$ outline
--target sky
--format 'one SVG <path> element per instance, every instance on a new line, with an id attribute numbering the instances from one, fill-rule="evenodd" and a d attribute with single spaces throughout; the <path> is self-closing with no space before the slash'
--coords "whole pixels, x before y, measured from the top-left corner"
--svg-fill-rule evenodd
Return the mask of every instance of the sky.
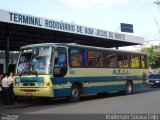
<path id="1" fill-rule="evenodd" d="M 51 19 L 61 21 L 77 24 L 90 27 L 106 30 L 114 32 L 120 32 L 120 23 L 124 23 L 133 24 L 134 31 L 131 35 L 141 36 L 144 37 L 145 41 L 149 41 L 150 42 L 145 42 L 143 46 L 141 47 L 146 47 L 152 45 L 160 44 L 160 32 L 158 29 L 158 25 L 160 28 L 160 6 L 158 7 L 154 2 L 158 0 L 0 0 L 0 9 L 12 11 L 27 14 Z M 134 46 L 136 47 L 128 47 L 123 49 L 126 49 L 132 50 L 140 48 L 138 47 L 140 46 Z"/>

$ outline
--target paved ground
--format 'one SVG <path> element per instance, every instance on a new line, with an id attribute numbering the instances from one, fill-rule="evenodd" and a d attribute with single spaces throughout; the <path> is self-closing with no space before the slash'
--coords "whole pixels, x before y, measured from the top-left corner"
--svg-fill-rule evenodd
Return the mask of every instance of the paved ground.
<path id="1" fill-rule="evenodd" d="M 76 103 L 70 103 L 65 99 L 61 99 L 53 100 L 53 101 L 49 103 L 45 103 L 45 104 L 38 101 L 19 102 L 14 105 L 2 105 L 0 102 L 0 114 L 8 113 L 11 114 L 96 114 L 117 113 L 160 113 L 160 88 L 149 88 L 151 89 L 141 91 L 136 93 L 132 95 L 121 95 L 117 93 L 113 93 L 109 95 L 104 97 L 100 97 L 96 95 L 94 95 L 82 97 L 80 101 Z"/>

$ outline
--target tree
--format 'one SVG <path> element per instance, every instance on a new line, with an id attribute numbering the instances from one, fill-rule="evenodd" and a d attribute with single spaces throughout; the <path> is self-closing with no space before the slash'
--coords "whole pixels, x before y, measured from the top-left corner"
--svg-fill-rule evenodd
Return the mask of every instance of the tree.
<path id="1" fill-rule="evenodd" d="M 160 1 L 158 0 L 155 2 L 154 1 L 155 4 L 160 5 Z"/>
<path id="2" fill-rule="evenodd" d="M 152 45 L 151 47 L 145 48 L 142 49 L 142 52 L 144 52 L 148 53 L 149 59 L 148 58 L 149 66 L 149 67 L 154 68 L 160 68 L 160 45 L 156 45 L 154 46 Z"/>

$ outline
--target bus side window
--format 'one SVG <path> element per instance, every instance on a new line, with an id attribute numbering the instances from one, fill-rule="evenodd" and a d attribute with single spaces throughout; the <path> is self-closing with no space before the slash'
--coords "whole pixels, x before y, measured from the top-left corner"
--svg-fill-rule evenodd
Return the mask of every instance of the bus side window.
<path id="1" fill-rule="evenodd" d="M 146 64 L 146 56 L 142 55 L 141 56 L 141 68 L 146 68 L 147 67 Z"/>
<path id="2" fill-rule="evenodd" d="M 70 58 L 69 56 L 70 60 L 70 65 L 73 67 L 82 67 L 83 66 L 82 57 L 82 51 L 80 49 L 76 49 L 74 48 L 69 50 Z"/>
<path id="3" fill-rule="evenodd" d="M 104 67 L 107 67 L 112 68 L 117 67 L 116 58 L 116 57 L 115 53 L 104 52 L 103 57 L 103 63 Z"/>
<path id="4" fill-rule="evenodd" d="M 95 54 L 95 67 L 102 67 L 103 65 L 103 53 L 99 51 L 96 51 Z"/>
<path id="5" fill-rule="evenodd" d="M 129 61 L 128 58 L 128 54 L 118 54 L 117 59 L 118 63 L 118 67 L 122 68 L 126 68 L 129 67 L 129 63 L 128 65 Z"/>
<path id="6" fill-rule="evenodd" d="M 90 50 L 88 51 L 88 55 L 87 59 L 88 57 L 87 63 L 88 67 L 102 67 L 103 66 L 103 62 L 102 58 L 103 56 L 102 52 L 98 51 L 94 51 L 93 49 L 93 51 Z"/>
<path id="7" fill-rule="evenodd" d="M 130 64 L 131 68 L 139 68 L 140 66 L 140 64 L 139 55 L 130 55 Z"/>
<path id="8" fill-rule="evenodd" d="M 94 67 L 94 56 L 95 52 L 93 51 L 88 51 L 87 58 L 87 66 L 90 67 Z"/>

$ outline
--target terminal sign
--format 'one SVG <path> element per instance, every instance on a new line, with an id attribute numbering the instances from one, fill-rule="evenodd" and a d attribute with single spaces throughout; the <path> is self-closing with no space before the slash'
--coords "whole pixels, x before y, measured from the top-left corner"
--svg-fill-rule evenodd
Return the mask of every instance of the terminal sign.
<path id="1" fill-rule="evenodd" d="M 37 17 L 25 15 L 23 14 L 19 14 L 11 12 L 9 12 L 9 18 L 10 22 L 18 23 L 28 25 L 34 26 L 41 27 L 45 28 L 50 29 L 61 31 L 74 33 L 86 35 L 99 37 L 111 39 L 123 40 L 123 41 L 125 40 L 125 36 L 124 34 L 109 32 L 110 31 L 101 30 L 93 28 L 87 27 L 82 26 L 68 23 L 64 22 L 57 21 L 53 20 L 45 19 Z"/>
<path id="2" fill-rule="evenodd" d="M 96 37 L 120 41 L 124 41 L 129 42 L 143 44 L 144 39 L 141 37 L 134 36 L 130 35 L 123 34 L 121 33 L 117 33 L 109 31 L 98 29 L 84 26 L 70 23 L 48 19 L 35 16 L 28 15 L 14 12 L 2 10 L 0 10 L 0 21 L 5 22 L 16 24 L 18 24 L 28 26 L 36 27 L 46 29 L 71 33 L 83 35 Z"/>

